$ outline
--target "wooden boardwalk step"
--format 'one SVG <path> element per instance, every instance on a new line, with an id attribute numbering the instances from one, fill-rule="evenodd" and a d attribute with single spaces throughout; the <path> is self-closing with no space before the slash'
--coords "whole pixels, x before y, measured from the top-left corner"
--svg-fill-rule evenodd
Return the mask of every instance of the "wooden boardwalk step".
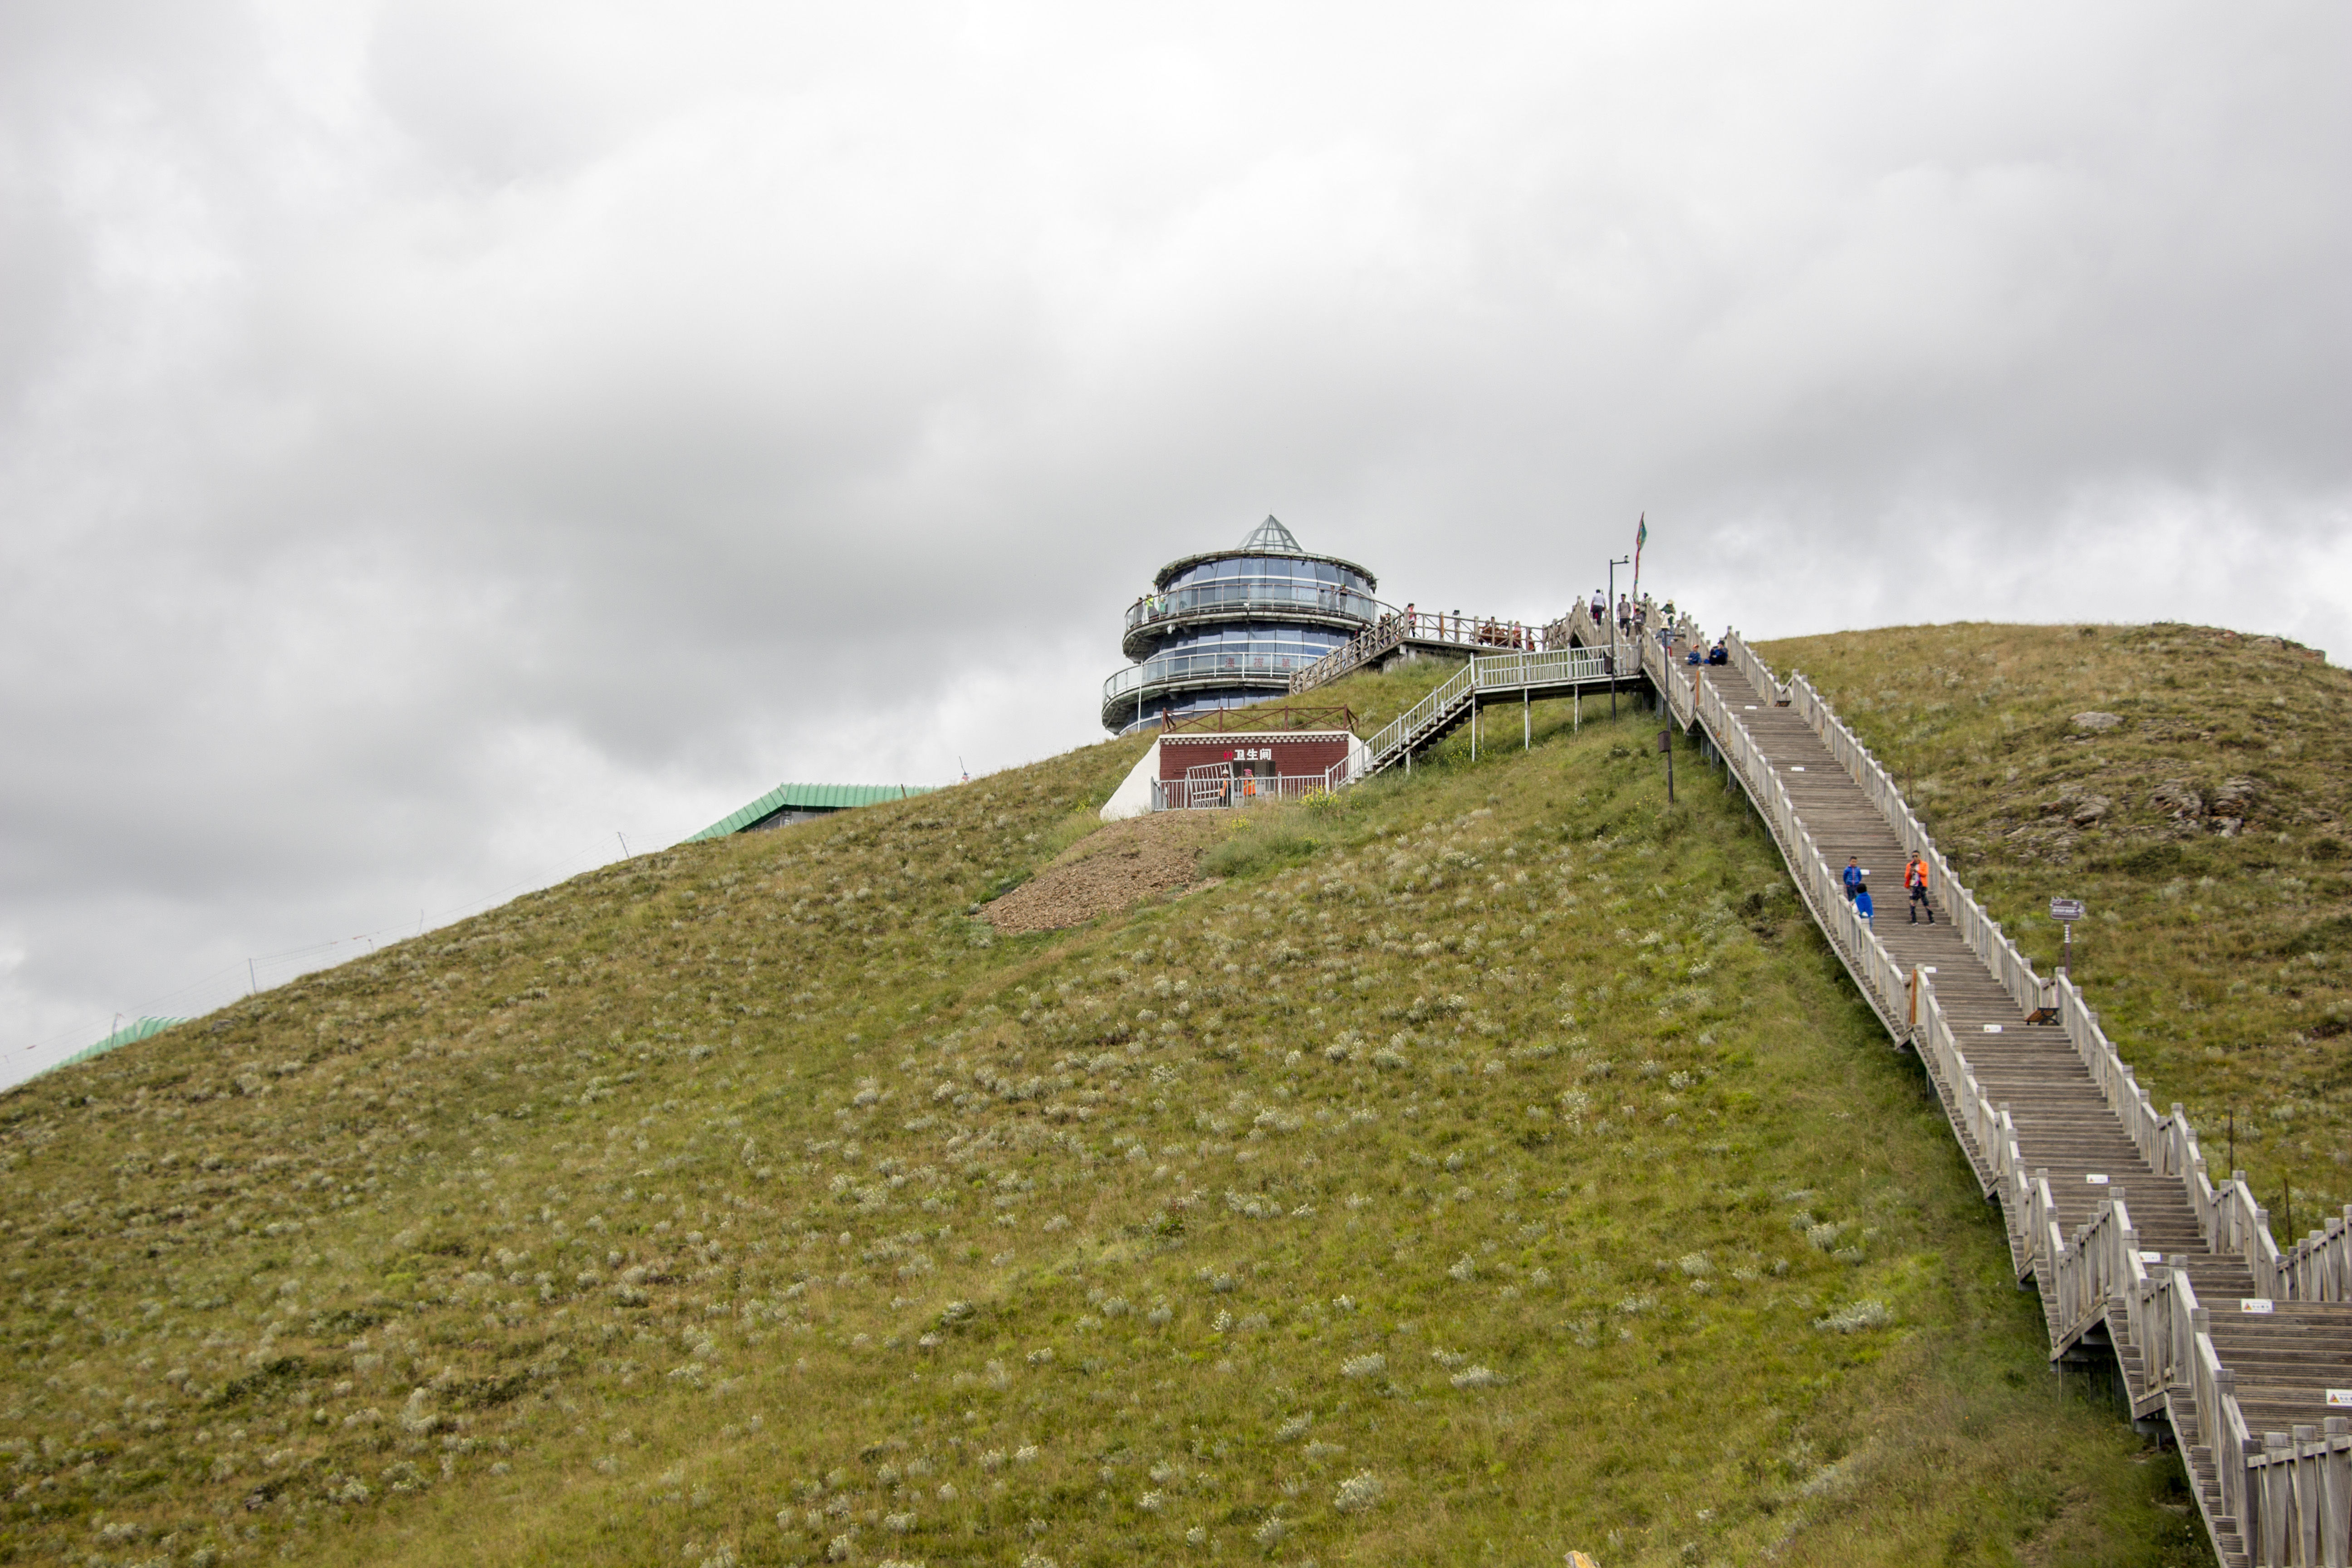
<path id="1" fill-rule="evenodd" d="M 2279 1302 L 2269 1314 L 2241 1314 L 2235 1307 L 2255 1289 L 2252 1270 L 2242 1258 L 2211 1252 L 2180 1178 L 2158 1175 L 2143 1158 L 2063 1029 L 2028 1024 L 2004 984 L 1968 946 L 1930 891 L 1937 920 L 1913 921 L 1900 881 L 1906 849 L 1891 823 L 1796 710 L 1761 700 L 1736 668 L 1707 666 L 1699 672 L 1756 745 L 1832 873 L 1852 858 L 1866 870 L 1874 903 L 1874 935 L 1896 963 L 1933 969 L 1931 984 L 1976 1081 L 1993 1103 L 2006 1108 L 2025 1169 L 2046 1173 L 2061 1234 L 2070 1239 L 2122 1188 L 2138 1250 L 2178 1259 L 2209 1315 L 2214 1352 L 2236 1380 L 2233 1396 L 2256 1434 L 2326 1419 L 2328 1389 L 2352 1387 L 2352 1304 Z M 2183 1432 L 2198 1430 L 2187 1388 L 2149 1388 L 2147 1362 L 2119 1322 L 2058 1323 L 2048 1262 L 2021 1255 L 2022 1216 L 2010 1216 L 2013 1262 L 2041 1289 L 2054 1355 L 2083 1339 L 2111 1345 L 2136 1411 L 2162 1406 Z M 2216 1554 L 2231 1568 L 2249 1560 L 2235 1521 L 2225 1517 L 2213 1454 L 2202 1447 L 2184 1450 L 2188 1468 Z M 1989 1194 L 1993 1172 L 1955 1110 L 1954 1088 L 1928 1063 L 1956 1134 Z M 1771 820 L 1759 779 L 1739 781 Z"/>
<path id="2" fill-rule="evenodd" d="M 1977 1087 L 2007 1116 L 2023 1167 L 2048 1182 L 2051 1216 L 2067 1243 L 2123 1195 L 2137 1250 L 2178 1263 L 2207 1310 L 2212 1350 L 2236 1382 L 2231 1396 L 2258 1434 L 2325 1420 L 2327 1388 L 2352 1388 L 2352 1305 L 2282 1302 L 2265 1315 L 2233 1310 L 2254 1289 L 2254 1274 L 2243 1258 L 2212 1252 L 2179 1176 L 2159 1176 L 2139 1152 L 2063 1028 L 2028 1023 L 2005 984 L 1973 952 L 1948 918 L 1942 889 L 1929 891 L 1930 919 L 1918 919 L 1901 884 L 1906 847 L 1893 823 L 1795 709 L 1753 689 L 1734 668 L 1703 666 L 1696 674 L 1762 757 L 1729 769 L 1780 837 L 1763 773 L 1784 792 L 1802 831 L 1833 872 L 1850 858 L 1870 875 L 1874 943 L 1898 966 L 1924 971 Z M 2163 1411 L 2181 1434 L 2201 1431 L 2188 1387 L 2152 1387 L 2147 1359 L 2112 1305 L 2080 1323 L 2060 1323 L 2053 1261 L 2025 1238 L 2026 1216 L 2011 1213 L 2006 1229 L 2018 1278 L 2039 1290 L 2053 1356 L 2113 1353 L 2136 1417 Z M 1411 734 L 1399 737 L 1373 760 L 1373 771 L 1403 763 L 1486 705 L 1519 693 L 1498 689 L 1475 666 L 1459 689 L 1443 684 Z M 2213 1454 L 2191 1446 L 2183 1454 L 2210 1542 L 2226 1568 L 2248 1562 L 2237 1521 L 2226 1517 Z M 2015 1194 L 1999 1191 L 1996 1166 L 1970 1131 L 1945 1068 L 1930 1052 L 1921 1058 L 1983 1193 L 2010 1205 Z M 1851 973 L 1864 974 L 1877 960 L 1843 950 L 1809 876 L 1798 877 L 1803 900 Z M 1911 1031 L 1866 984 L 1862 994 L 1898 1043 L 1909 1043 Z M 1538 695 L 1534 671 L 1511 665 L 1500 674 Z M 1652 684 L 1647 673 L 1618 677 L 1630 690 Z M 1595 640 L 1577 617 L 1570 635 L 1581 646 Z M 1712 700 L 1699 709 L 1709 726 L 1723 722 Z M 1754 757 L 1744 742 L 1723 754 Z M 1793 856 L 1800 837 L 1781 844 Z"/>

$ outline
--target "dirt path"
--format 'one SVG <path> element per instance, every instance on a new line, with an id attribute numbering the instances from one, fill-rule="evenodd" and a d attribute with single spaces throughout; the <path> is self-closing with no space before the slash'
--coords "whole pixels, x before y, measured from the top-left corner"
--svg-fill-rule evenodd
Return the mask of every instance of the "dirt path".
<path id="1" fill-rule="evenodd" d="M 983 908 L 981 914 L 1001 931 L 1027 932 L 1066 928 L 1193 885 L 1199 855 L 1221 836 L 1227 819 L 1222 813 L 1171 812 L 1111 823 L 1071 847 L 1033 879 Z"/>

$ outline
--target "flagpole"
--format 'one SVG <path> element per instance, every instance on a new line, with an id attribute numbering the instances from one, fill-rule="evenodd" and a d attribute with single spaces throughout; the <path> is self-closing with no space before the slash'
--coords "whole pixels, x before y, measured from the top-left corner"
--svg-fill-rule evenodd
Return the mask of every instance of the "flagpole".
<path id="1" fill-rule="evenodd" d="M 1644 510 L 1640 516 L 1637 525 L 1636 545 L 1633 560 L 1633 597 L 1637 605 L 1641 601 L 1639 587 L 1639 575 L 1642 552 L 1646 541 L 1646 514 Z"/>

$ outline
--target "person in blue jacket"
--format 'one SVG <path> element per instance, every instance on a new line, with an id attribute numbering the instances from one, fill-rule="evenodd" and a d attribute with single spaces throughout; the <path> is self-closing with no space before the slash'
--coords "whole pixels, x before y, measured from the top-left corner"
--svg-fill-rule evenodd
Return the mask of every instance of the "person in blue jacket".
<path id="1" fill-rule="evenodd" d="M 1845 893 L 1851 902 L 1864 890 L 1865 874 L 1858 866 L 1855 858 L 1850 857 L 1848 864 L 1843 874 L 1843 881 Z"/>
<path id="2" fill-rule="evenodd" d="M 1873 900 L 1866 887 L 1856 889 L 1853 900 L 1858 914 L 1867 922 L 1873 922 L 1874 910 Z"/>

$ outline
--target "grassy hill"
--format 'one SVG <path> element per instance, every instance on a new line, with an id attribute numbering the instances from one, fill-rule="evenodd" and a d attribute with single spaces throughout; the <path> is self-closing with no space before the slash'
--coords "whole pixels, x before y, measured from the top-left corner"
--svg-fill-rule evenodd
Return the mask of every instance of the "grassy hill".
<path id="1" fill-rule="evenodd" d="M 1142 743 L 1116 741 L 919 800 L 634 859 L 0 1096 L 0 1333 L 5 1336 L 0 1554 L 10 1561 L 650 1563 L 1552 1563 L 1579 1547 L 1606 1564 L 2205 1562 L 2178 1465 L 2050 1376 L 2040 1322 L 1914 1063 L 1890 1051 L 1796 907 L 1767 837 L 1687 752 L 1675 808 L 1631 704 L 1617 724 L 1538 709 L 1537 746 L 1467 763 L 1465 746 L 1317 807 L 1252 815 L 1203 856 L 1214 884 L 1067 931 L 1005 938 L 972 912 L 1077 840 Z M 1427 674 L 1362 678 L 1339 695 L 1379 719 L 1423 689 Z"/>
<path id="2" fill-rule="evenodd" d="M 2278 1239 L 2305 1229 L 2352 1199 L 2352 677 L 2294 644 L 2203 627 L 1954 625 L 1792 639 L 1759 648 L 1781 672 L 1802 668 L 1896 776 L 1966 878 L 2039 966 L 2054 967 L 2061 942 L 2046 909 L 2053 895 L 2086 898 L 2091 917 L 2076 928 L 2075 973 L 2156 1104 L 2183 1103 L 2216 1167 L 2233 1156 L 2266 1205 Z"/>

